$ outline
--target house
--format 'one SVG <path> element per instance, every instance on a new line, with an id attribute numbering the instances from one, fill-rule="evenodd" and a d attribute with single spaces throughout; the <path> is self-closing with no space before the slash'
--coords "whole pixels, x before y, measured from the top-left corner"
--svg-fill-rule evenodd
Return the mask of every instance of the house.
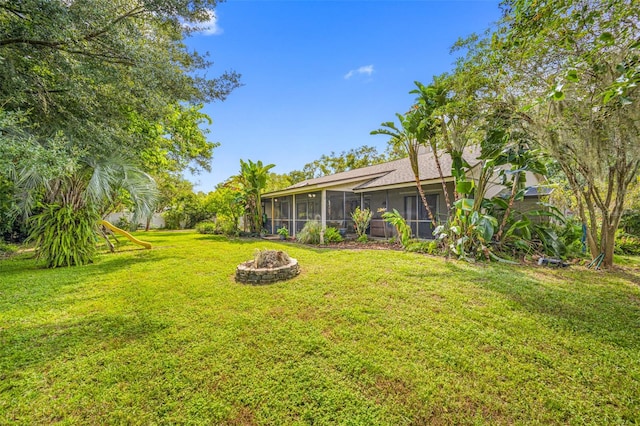
<path id="1" fill-rule="evenodd" d="M 317 220 L 325 227 L 334 227 L 346 233 L 354 233 L 354 228 L 351 215 L 357 207 L 369 208 L 373 214 L 369 230 L 370 237 L 392 237 L 395 231 L 392 226 L 384 222 L 381 216 L 385 211 L 398 210 L 412 228 L 414 237 L 424 239 L 433 238 L 433 227 L 418 193 L 409 158 L 397 160 L 303 181 L 282 190 L 267 193 L 262 196 L 263 207 L 267 220 L 265 226 L 269 232 L 274 233 L 281 227 L 286 227 L 293 236 L 301 230 L 308 221 Z M 424 150 L 418 155 L 421 184 L 435 219 L 443 222 L 449 217 L 440 176 L 432 152 Z M 454 179 L 451 173 L 451 157 L 441 153 L 440 162 L 450 200 L 453 200 Z M 479 151 L 467 151 L 463 156 L 470 166 L 468 178 L 473 180 L 482 164 L 477 158 Z M 487 197 L 491 197 L 506 189 L 495 175 L 487 191 Z M 536 188 L 540 185 L 540 178 L 532 173 L 527 172 L 527 187 Z M 538 191 L 532 189 L 530 199 L 530 204 L 538 200 Z"/>

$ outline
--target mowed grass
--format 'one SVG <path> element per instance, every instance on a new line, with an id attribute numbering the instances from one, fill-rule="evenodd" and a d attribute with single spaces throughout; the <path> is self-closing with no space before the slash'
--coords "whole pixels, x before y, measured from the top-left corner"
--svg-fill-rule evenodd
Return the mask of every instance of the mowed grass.
<path id="1" fill-rule="evenodd" d="M 155 245 L 150 252 L 128 244 L 117 254 L 104 254 L 90 266 L 52 270 L 40 269 L 27 254 L 0 262 L 0 424 L 319 424 L 382 425 L 447 424 L 632 424 L 640 421 L 640 261 L 627 257 L 624 268 L 614 273 L 593 272 L 577 266 L 564 270 L 494 265 L 476 265 L 396 251 L 317 249 L 278 242 L 233 240 L 190 233 L 153 232 L 137 235 Z M 234 268 L 262 248 L 283 248 L 300 262 L 302 273 L 296 279 L 267 286 L 255 287 L 234 283 Z"/>

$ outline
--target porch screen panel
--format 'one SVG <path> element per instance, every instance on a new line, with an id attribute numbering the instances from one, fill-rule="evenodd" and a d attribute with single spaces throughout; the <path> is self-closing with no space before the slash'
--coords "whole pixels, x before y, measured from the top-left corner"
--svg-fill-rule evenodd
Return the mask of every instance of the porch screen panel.
<path id="1" fill-rule="evenodd" d="M 373 237 L 381 237 L 388 238 L 393 235 L 393 227 L 388 224 L 382 219 L 382 215 L 385 211 L 389 211 L 387 208 L 387 192 L 384 191 L 369 193 L 364 196 L 365 200 L 365 207 L 371 208 L 372 218 L 369 229 L 369 235 Z"/>
<path id="2" fill-rule="evenodd" d="M 321 192 L 313 192 L 315 193 L 301 194 L 296 196 L 296 232 L 299 232 L 303 229 L 307 222 L 312 220 L 319 221 L 321 220 Z"/>
<path id="3" fill-rule="evenodd" d="M 355 228 L 354 223 L 352 219 L 352 213 L 355 212 L 356 208 L 360 207 L 361 196 L 358 194 L 348 193 L 348 191 L 345 195 L 345 216 L 344 220 L 347 228 L 347 233 L 355 233 Z"/>
<path id="4" fill-rule="evenodd" d="M 292 204 L 292 196 L 287 196 L 285 197 L 279 197 L 274 199 L 274 217 L 273 219 L 275 232 L 282 227 L 286 227 L 291 233 L 292 227 L 292 214 L 291 210 Z"/>
<path id="5" fill-rule="evenodd" d="M 433 239 L 433 231 L 434 227 L 428 215 L 427 211 L 421 198 L 418 196 L 418 211 L 417 226 L 418 230 L 417 234 L 418 238 L 427 239 Z M 438 194 L 425 194 L 428 205 L 434 215 L 437 215 L 438 209 Z"/>
<path id="6" fill-rule="evenodd" d="M 433 226 L 421 198 L 417 195 L 413 196 L 404 196 L 404 216 L 411 228 L 414 237 L 424 239 L 433 239 Z M 438 204 L 437 206 L 438 198 L 437 194 L 426 194 L 425 197 L 430 208 L 433 213 L 437 212 Z"/>

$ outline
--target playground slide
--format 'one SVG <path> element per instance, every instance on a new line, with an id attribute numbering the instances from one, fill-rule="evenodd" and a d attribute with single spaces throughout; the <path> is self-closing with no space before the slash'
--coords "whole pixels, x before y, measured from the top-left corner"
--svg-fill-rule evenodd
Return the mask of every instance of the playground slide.
<path id="1" fill-rule="evenodd" d="M 113 225 L 109 222 L 101 219 L 100 224 L 108 228 L 113 232 L 124 236 L 130 240 L 134 243 L 144 247 L 147 249 L 151 249 L 151 243 L 139 240 L 133 236 L 129 233 Z"/>

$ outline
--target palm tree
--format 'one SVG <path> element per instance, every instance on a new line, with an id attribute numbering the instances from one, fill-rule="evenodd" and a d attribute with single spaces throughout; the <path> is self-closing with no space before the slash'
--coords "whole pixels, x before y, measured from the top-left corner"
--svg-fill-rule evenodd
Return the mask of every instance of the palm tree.
<path id="1" fill-rule="evenodd" d="M 385 122 L 381 124 L 382 128 L 372 131 L 371 135 L 383 134 L 391 137 L 390 143 L 396 148 L 400 148 L 405 151 L 408 156 L 410 162 L 418 192 L 429 217 L 433 224 L 438 224 L 426 199 L 421 183 L 418 157 L 420 148 L 424 144 L 421 142 L 429 139 L 428 134 L 431 130 L 420 117 L 420 115 L 413 110 L 404 115 L 396 113 L 398 119 L 402 128 L 398 128 L 394 122 Z"/>
<path id="2" fill-rule="evenodd" d="M 29 238 L 36 242 L 36 251 L 39 257 L 44 258 L 48 267 L 69 266 L 90 263 L 93 258 L 100 217 L 125 193 L 134 209 L 134 220 L 152 213 L 156 197 L 156 189 L 155 182 L 150 176 L 121 158 L 112 157 L 102 159 L 82 158 L 72 163 L 66 173 L 50 180 L 34 169 L 24 169 L 18 172 L 16 184 L 19 197 L 22 201 L 20 206 L 25 215 L 29 216 L 37 198 L 41 205 L 41 212 L 30 218 L 31 230 Z"/>
<path id="3" fill-rule="evenodd" d="M 434 83 L 428 86 L 425 86 L 416 80 L 417 89 L 410 92 L 419 95 L 416 101 L 415 109 L 416 113 L 420 114 L 423 126 L 427 127 L 432 130 L 424 135 L 428 138 L 424 141 L 420 141 L 425 145 L 430 146 L 440 178 L 441 183 L 443 190 L 447 212 L 451 211 L 451 204 L 441 164 L 435 129 L 442 128 L 442 120 L 434 114 L 437 108 L 444 104 L 446 97 L 446 91 L 443 85 Z"/>

